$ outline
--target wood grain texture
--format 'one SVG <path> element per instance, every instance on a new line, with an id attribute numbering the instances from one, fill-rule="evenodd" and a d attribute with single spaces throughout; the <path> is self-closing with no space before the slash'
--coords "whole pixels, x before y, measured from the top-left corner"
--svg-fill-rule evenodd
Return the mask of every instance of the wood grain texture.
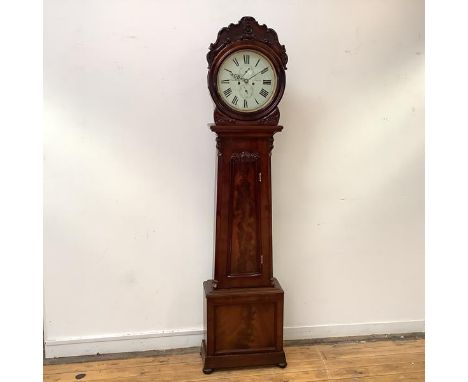
<path id="1" fill-rule="evenodd" d="M 204 304 L 204 327 L 205 333 L 201 355 L 204 361 L 203 371 L 207 374 L 221 368 L 246 366 L 275 365 L 282 367 L 287 366 L 283 345 L 283 320 L 284 292 L 273 275 L 272 247 L 271 166 L 270 154 L 273 148 L 273 135 L 282 130 L 281 126 L 250 125 L 245 126 L 210 125 L 211 130 L 217 134 L 218 163 L 217 173 L 215 259 L 214 280 L 207 280 L 204 284 L 205 297 Z"/>
<path id="2" fill-rule="evenodd" d="M 231 201 L 229 205 L 228 222 L 231 239 L 227 262 L 228 262 L 228 276 L 233 276 L 245 274 L 261 274 L 261 247 L 259 241 L 261 234 L 260 218 L 261 214 L 260 205 L 261 196 L 258 175 L 261 171 L 260 162 L 260 155 L 254 152 L 243 151 L 231 154 L 230 179 Z"/>
<path id="3" fill-rule="evenodd" d="M 166 355 L 114 360 L 44 366 L 44 382 L 96 381 L 107 382 L 194 381 L 246 382 L 275 381 L 324 381 L 347 382 L 395 382 L 399 381 L 416 382 L 424 382 L 424 339 L 411 340 L 326 344 L 299 346 L 288 346 L 284 347 L 288 360 L 288 367 L 284 369 L 273 367 L 258 367 L 254 368 L 221 370 L 207 376 L 201 371 L 202 361 L 198 353 Z"/>
<path id="4" fill-rule="evenodd" d="M 204 370 L 210 372 L 215 369 L 230 367 L 268 365 L 285 365 L 286 361 L 283 349 L 283 305 L 284 293 L 278 281 L 273 277 L 273 286 L 262 288 L 243 288 L 215 289 L 213 280 L 205 281 L 204 287 L 206 306 L 206 334 L 203 342 L 201 355 L 204 361 Z"/>
<path id="5" fill-rule="evenodd" d="M 269 287 L 273 276 L 272 261 L 272 243 L 271 160 L 270 156 L 273 148 L 273 135 L 282 130 L 282 126 L 266 126 L 252 125 L 243 127 L 211 125 L 210 129 L 217 134 L 218 161 L 217 167 L 216 226 L 215 249 L 215 269 L 214 276 L 218 289 L 256 287 Z"/>

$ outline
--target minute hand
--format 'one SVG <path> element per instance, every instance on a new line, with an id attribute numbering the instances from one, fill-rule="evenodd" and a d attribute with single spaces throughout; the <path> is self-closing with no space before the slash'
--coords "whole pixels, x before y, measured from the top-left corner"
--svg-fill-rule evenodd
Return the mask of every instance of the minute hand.
<path id="1" fill-rule="evenodd" d="M 256 74 L 247 79 L 248 81 L 260 73 L 261 72 L 257 72 Z"/>

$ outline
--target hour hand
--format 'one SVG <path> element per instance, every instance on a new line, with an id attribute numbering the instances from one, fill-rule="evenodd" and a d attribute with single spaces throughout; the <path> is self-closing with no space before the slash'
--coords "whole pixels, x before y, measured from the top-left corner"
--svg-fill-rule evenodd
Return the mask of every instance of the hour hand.
<path id="1" fill-rule="evenodd" d="M 227 69 L 223 69 L 228 72 L 229 72 L 231 76 L 235 79 L 236 79 L 236 76 L 231 70 Z"/>

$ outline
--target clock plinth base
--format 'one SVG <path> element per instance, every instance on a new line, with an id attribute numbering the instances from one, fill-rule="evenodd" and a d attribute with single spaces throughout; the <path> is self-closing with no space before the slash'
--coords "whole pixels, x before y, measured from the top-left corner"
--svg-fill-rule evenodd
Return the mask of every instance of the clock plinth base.
<path id="1" fill-rule="evenodd" d="M 205 340 L 202 340 L 201 349 L 201 354 L 203 362 L 203 372 L 206 374 L 210 374 L 217 369 L 260 366 L 277 366 L 284 369 L 287 365 L 284 351 L 276 352 L 261 352 L 245 354 L 232 354 L 221 356 L 206 356 L 206 345 Z"/>
<path id="2" fill-rule="evenodd" d="M 203 361 L 203 371 L 210 374 L 214 369 L 267 365 L 286 366 L 286 360 L 283 348 L 283 309 L 284 293 L 278 281 L 273 279 L 273 285 L 269 287 L 221 289 L 214 289 L 213 280 L 204 281 L 205 303 L 205 338 L 202 342 L 201 349 L 201 354 Z"/>

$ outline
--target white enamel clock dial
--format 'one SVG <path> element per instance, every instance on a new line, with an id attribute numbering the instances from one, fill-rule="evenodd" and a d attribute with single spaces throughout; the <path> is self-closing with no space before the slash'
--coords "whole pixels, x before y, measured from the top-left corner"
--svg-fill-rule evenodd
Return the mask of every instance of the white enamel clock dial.
<path id="1" fill-rule="evenodd" d="M 272 100 L 277 88 L 277 78 L 274 67 L 268 58 L 259 52 L 251 50 L 240 50 L 231 54 L 221 63 L 217 77 L 217 91 L 224 103 L 232 109 L 241 112 L 253 112 L 265 108 Z"/>

